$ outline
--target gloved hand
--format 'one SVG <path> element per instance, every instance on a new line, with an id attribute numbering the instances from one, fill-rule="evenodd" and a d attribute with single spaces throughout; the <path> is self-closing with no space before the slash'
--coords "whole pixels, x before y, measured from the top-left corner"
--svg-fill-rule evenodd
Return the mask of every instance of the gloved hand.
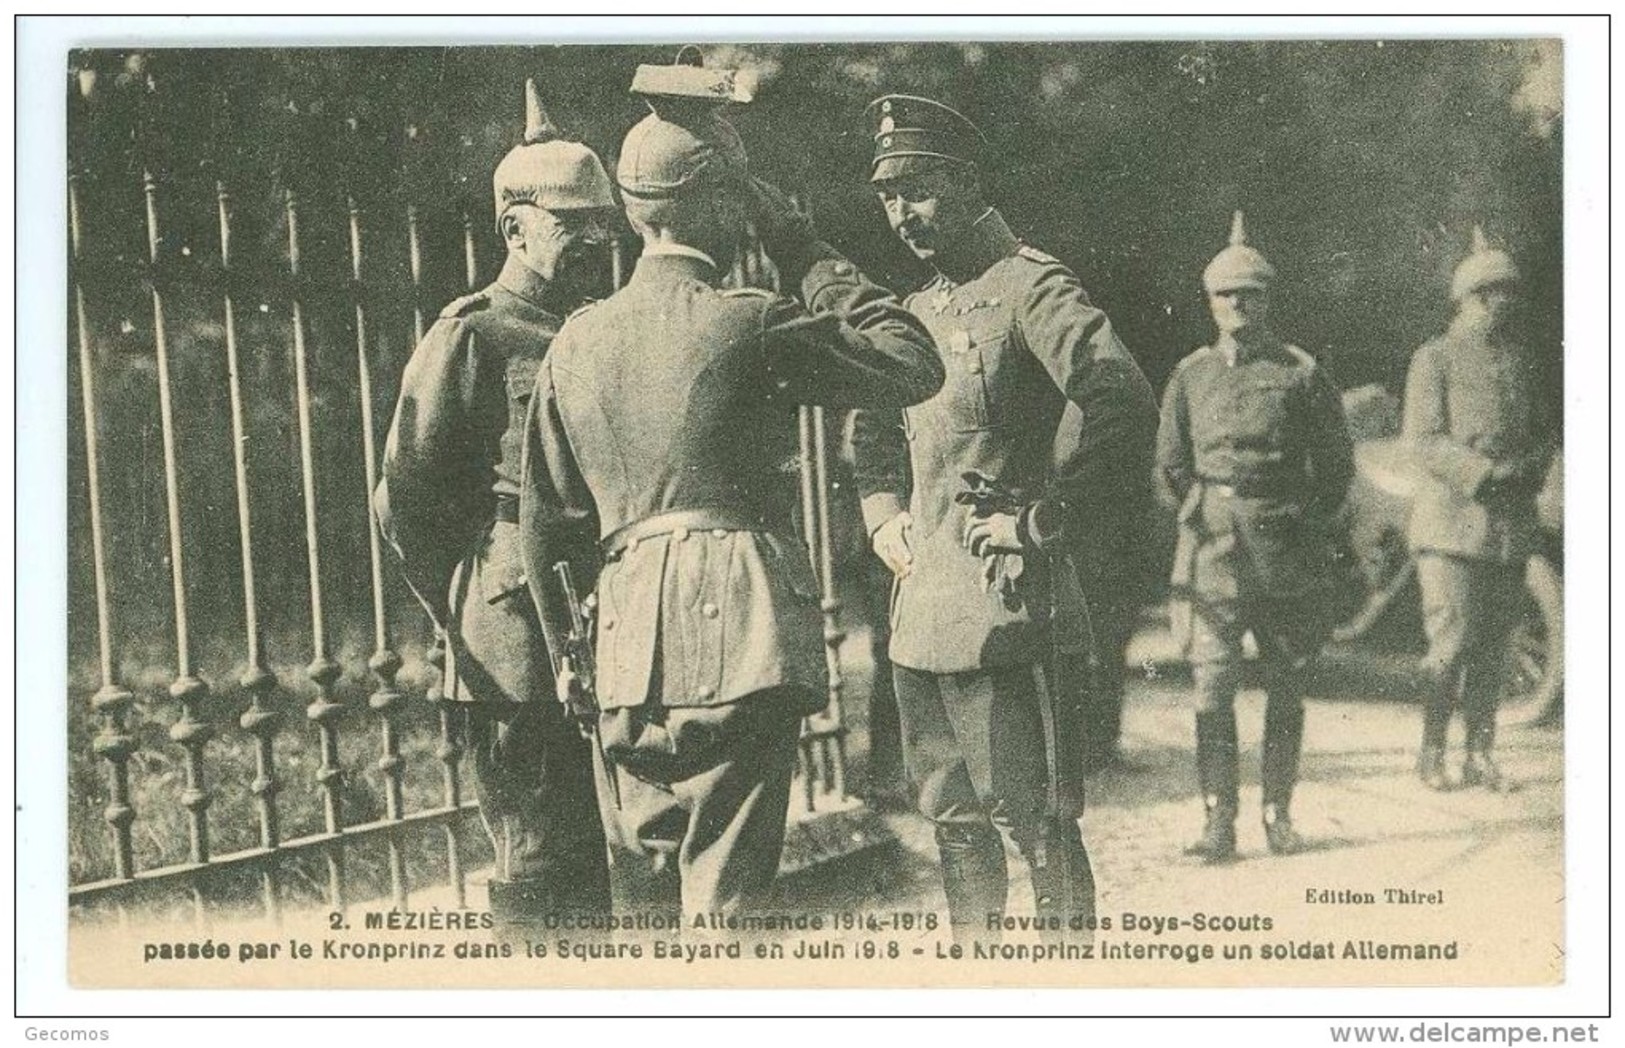
<path id="1" fill-rule="evenodd" d="M 966 487 L 955 496 L 955 502 L 971 507 L 962 534 L 962 544 L 977 556 L 990 556 L 997 553 L 1021 553 L 1025 546 L 1019 527 L 1022 501 L 1015 492 L 982 473 L 973 470 L 961 474 Z"/>
<path id="2" fill-rule="evenodd" d="M 781 264 L 796 261 L 808 252 L 815 238 L 811 221 L 808 215 L 797 208 L 785 193 L 776 186 L 754 176 L 751 180 L 752 196 L 752 218 L 763 247 L 773 259 Z"/>
<path id="3" fill-rule="evenodd" d="M 913 517 L 906 511 L 902 511 L 876 530 L 871 541 L 873 550 L 897 577 L 905 577 L 912 569 L 912 552 L 910 546 L 910 532 Z"/>
<path id="4" fill-rule="evenodd" d="M 986 557 L 999 553 L 1021 553 L 1024 548 L 1018 529 L 1019 516 L 1012 513 L 994 513 L 983 515 L 973 512 L 967 515 L 962 535 L 962 544 L 978 557 Z"/>

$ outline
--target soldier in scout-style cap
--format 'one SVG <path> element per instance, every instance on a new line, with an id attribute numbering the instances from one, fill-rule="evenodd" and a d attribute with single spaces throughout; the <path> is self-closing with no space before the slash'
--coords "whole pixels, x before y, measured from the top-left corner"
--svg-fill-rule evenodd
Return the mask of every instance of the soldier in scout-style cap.
<path id="1" fill-rule="evenodd" d="M 592 149 L 561 138 L 528 80 L 526 137 L 497 166 L 493 180 L 497 227 L 509 250 L 496 282 L 445 307 L 406 366 L 374 502 L 380 526 L 401 559 L 404 576 L 448 642 L 447 695 L 468 702 L 475 789 L 496 856 L 488 903 L 500 931 L 522 931 L 551 913 L 603 910 L 609 905 L 605 845 L 594 812 L 594 787 L 588 745 L 555 700 L 548 655 L 526 588 L 517 533 L 521 430 L 534 376 L 564 316 L 579 303 L 586 278 L 598 270 L 613 200 L 608 177 Z"/>
<path id="2" fill-rule="evenodd" d="M 549 598 L 541 582 L 579 533 L 598 543 L 605 561 L 596 585 L 598 732 L 609 763 L 599 805 L 611 846 L 616 901 L 644 907 L 659 901 L 638 893 L 670 885 L 645 879 L 653 858 L 677 869 L 684 916 L 733 912 L 760 903 L 777 872 L 801 719 L 826 704 L 826 673 L 817 587 L 805 548 L 793 537 L 794 476 L 782 468 L 795 449 L 798 404 L 901 407 L 935 394 L 943 375 L 925 331 L 887 294 L 816 237 L 779 192 L 751 178 L 740 139 L 718 109 L 741 94 L 729 73 L 692 66 L 642 67 L 634 84 L 654 111 L 628 132 L 616 167 L 627 216 L 645 246 L 625 287 L 568 318 L 538 374 L 527 429 L 522 509 L 526 567 L 547 623 Z M 792 298 L 752 289 L 720 289 L 751 217 Z"/>
<path id="3" fill-rule="evenodd" d="M 1076 687 L 1056 677 L 1059 648 L 1089 644 L 1089 615 L 1072 558 L 1082 550 L 1109 557 L 1137 491 L 1145 491 L 1156 419 L 1155 399 L 1140 369 L 1070 271 L 1055 259 L 1019 241 L 985 197 L 978 173 L 988 147 L 979 129 L 957 111 L 930 99 L 888 94 L 867 107 L 875 142 L 871 178 L 895 235 L 936 272 L 931 282 L 904 302 L 934 336 L 948 375 L 940 395 L 900 412 L 861 412 L 855 424 L 859 487 L 874 550 L 895 574 L 890 650 L 906 755 L 920 810 L 934 823 L 951 926 L 959 940 L 989 935 L 989 918 L 1007 905 L 1008 873 L 998 825 L 1007 829 L 1029 866 L 1046 937 L 1094 928 L 1093 874 L 1079 830 L 1078 735 L 1083 726 Z"/>
<path id="4" fill-rule="evenodd" d="M 1432 678 L 1425 709 L 1418 773 L 1425 784 L 1439 790 L 1452 785 L 1443 761 L 1452 706 L 1460 702 L 1466 724 L 1466 755 L 1460 782 L 1500 790 L 1507 782 L 1491 756 L 1508 633 L 1521 600 L 1525 563 L 1538 537 L 1536 502 L 1554 452 L 1557 429 L 1535 380 L 1534 352 L 1511 322 L 1523 279 L 1510 254 L 1495 248 L 1475 228 L 1473 250 L 1456 268 L 1451 290 L 1458 312 L 1445 333 L 1422 346 L 1412 358 L 1406 389 L 1403 430 L 1421 470 L 1412 504 L 1408 539 L 1416 554 L 1429 647 L 1425 663 Z"/>
<path id="5" fill-rule="evenodd" d="M 1329 531 L 1352 477 L 1352 450 L 1337 389 L 1311 355 L 1279 338 L 1268 325 L 1269 295 L 1276 271 L 1258 250 L 1247 243 L 1243 215 L 1236 212 L 1229 244 L 1207 265 L 1202 278 L 1220 338 L 1181 360 L 1164 392 L 1155 477 L 1160 496 L 1178 515 L 1179 530 L 1172 576 L 1172 619 L 1192 666 L 1196 705 L 1197 769 L 1206 815 L 1204 831 L 1186 852 L 1214 863 L 1235 856 L 1239 774 L 1235 700 L 1241 672 L 1243 635 L 1252 630 L 1261 655 L 1267 700 L 1262 762 L 1263 820 L 1269 849 L 1279 854 L 1301 850 L 1305 843 L 1291 825 L 1289 807 L 1297 776 L 1303 729 L 1301 670 L 1328 634 L 1326 582 L 1334 548 Z"/>

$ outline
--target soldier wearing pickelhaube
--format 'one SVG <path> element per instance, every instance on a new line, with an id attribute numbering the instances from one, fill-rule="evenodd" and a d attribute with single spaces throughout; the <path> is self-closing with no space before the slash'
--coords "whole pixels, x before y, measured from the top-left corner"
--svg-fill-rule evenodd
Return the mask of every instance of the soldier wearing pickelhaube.
<path id="1" fill-rule="evenodd" d="M 1444 759 L 1452 706 L 1461 705 L 1466 728 L 1466 757 L 1460 783 L 1500 790 L 1507 782 L 1492 757 L 1497 704 L 1502 690 L 1506 640 L 1522 596 L 1525 563 L 1537 539 L 1536 501 L 1554 452 L 1553 428 L 1536 378 L 1540 364 L 1512 321 L 1523 279 L 1509 253 L 1492 247 L 1475 228 L 1473 251 L 1455 269 L 1451 292 L 1458 310 L 1445 333 L 1418 349 L 1411 362 L 1405 396 L 1403 430 L 1420 470 L 1407 533 L 1417 561 L 1429 647 L 1425 664 L 1431 675 L 1418 768 L 1423 783 L 1440 790 L 1451 785 Z"/>
<path id="2" fill-rule="evenodd" d="M 676 868 L 684 917 L 735 912 L 761 903 L 777 872 L 802 717 L 825 706 L 827 681 L 817 587 L 806 550 L 793 536 L 797 405 L 902 407 L 935 394 L 943 377 L 926 332 L 885 292 L 813 235 L 780 194 L 750 177 L 741 140 L 713 103 L 740 95 L 726 70 L 644 66 L 634 84 L 655 110 L 627 133 L 616 168 L 626 213 L 645 248 L 624 288 L 569 317 L 537 377 L 527 430 L 523 514 L 527 569 L 545 616 L 550 597 L 539 582 L 582 532 L 599 545 L 604 561 L 597 583 L 596 689 L 599 737 L 610 764 L 600 799 L 618 904 L 647 907 L 651 860 Z M 758 290 L 720 288 L 751 216 L 793 299 Z"/>
<path id="3" fill-rule="evenodd" d="M 859 487 L 874 551 L 894 572 L 890 652 L 909 772 L 921 812 L 934 823 L 951 926 L 961 941 L 994 934 L 1008 897 L 1008 872 L 999 827 L 1006 829 L 1030 867 L 1039 919 L 1047 937 L 1093 931 L 1096 886 L 1079 828 L 1082 715 L 1074 688 L 1056 679 L 1057 649 L 1089 644 L 1089 617 L 1073 561 L 1085 551 L 1109 557 L 1148 477 L 1157 410 L 1149 384 L 1109 323 L 1064 264 L 1017 239 L 985 196 L 978 171 L 987 150 L 981 131 L 959 112 L 930 99 L 888 94 L 868 107 L 875 140 L 871 177 L 894 233 L 936 274 L 905 303 L 934 336 L 948 376 L 939 395 L 899 413 L 862 412 L 856 421 Z"/>
<path id="4" fill-rule="evenodd" d="M 605 844 L 594 813 L 594 785 L 588 745 L 556 700 L 548 654 L 525 583 L 517 531 L 522 427 L 536 373 L 562 321 L 601 266 L 606 224 L 614 204 L 608 176 L 591 148 L 562 139 L 543 111 L 533 84 L 528 81 L 526 138 L 498 164 L 492 179 L 497 230 L 507 245 L 507 258 L 494 284 L 447 305 L 407 363 L 374 502 L 381 528 L 400 559 L 404 576 L 447 640 L 446 693 L 468 707 L 475 790 L 496 857 L 488 900 L 499 931 L 522 931 L 552 913 L 607 910 L 609 901 Z"/>
<path id="5" fill-rule="evenodd" d="M 1250 630 L 1258 644 L 1267 699 L 1262 762 L 1263 820 L 1268 848 L 1278 854 L 1301 850 L 1305 843 L 1292 827 L 1289 807 L 1297 777 L 1303 734 L 1302 671 L 1327 635 L 1329 569 L 1336 551 L 1332 529 L 1352 476 L 1352 450 L 1337 389 L 1311 355 L 1277 337 L 1267 321 L 1275 270 L 1259 251 L 1247 244 L 1242 214 L 1236 212 L 1230 242 L 1204 270 L 1203 281 L 1219 338 L 1181 360 L 1165 389 L 1154 476 L 1163 502 L 1178 513 L 1178 535 L 1172 577 L 1172 619 L 1191 663 L 1196 706 L 1197 770 L 1206 816 L 1203 834 L 1186 852 L 1211 862 L 1229 860 L 1235 853 L 1239 771 L 1235 700 L 1241 674 L 1243 635 Z"/>

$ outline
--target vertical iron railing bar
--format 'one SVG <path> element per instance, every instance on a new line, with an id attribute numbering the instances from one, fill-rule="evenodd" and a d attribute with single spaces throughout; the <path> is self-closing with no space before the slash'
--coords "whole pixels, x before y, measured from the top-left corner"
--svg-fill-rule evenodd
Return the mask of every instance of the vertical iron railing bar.
<path id="1" fill-rule="evenodd" d="M 478 270 L 476 244 L 472 215 L 465 209 L 462 214 L 462 224 L 465 286 L 470 291 L 474 291 L 477 280 Z"/>
<path id="2" fill-rule="evenodd" d="M 840 626 L 840 603 L 835 584 L 829 458 L 829 438 L 825 407 L 814 406 L 812 416 L 817 515 L 819 526 L 819 541 L 817 563 L 820 591 L 820 607 L 824 617 L 824 636 L 829 679 L 829 701 L 819 728 L 825 733 L 821 744 L 830 774 L 828 784 L 838 800 L 845 801 L 845 745 L 841 703 L 843 685 L 839 649 L 844 636 Z"/>
<path id="3" fill-rule="evenodd" d="M 320 551 L 308 350 L 304 330 L 301 260 L 297 193 L 290 187 L 284 192 L 288 230 L 291 317 L 295 360 L 296 397 L 310 595 L 313 656 L 306 672 L 318 692 L 307 708 L 307 717 L 317 725 L 320 751 L 317 779 L 323 801 L 326 832 L 336 835 L 343 829 L 342 770 L 339 763 L 337 722 L 344 705 L 333 695 L 333 687 L 343 670 L 329 655 L 321 580 Z M 326 852 L 329 876 L 329 901 L 334 910 L 342 912 L 346 906 L 342 842 L 336 842 Z"/>
<path id="4" fill-rule="evenodd" d="M 190 862 L 201 865 L 209 861 L 208 808 L 211 798 L 205 783 L 203 751 L 213 731 L 200 716 L 200 707 L 210 693 L 207 684 L 193 673 L 184 563 L 177 442 L 164 304 L 161 244 L 156 181 L 150 169 L 143 172 L 154 346 L 158 370 L 158 384 L 177 657 L 176 676 L 169 689 L 182 708 L 178 720 L 170 727 L 169 736 L 185 750 L 185 786 L 180 800 L 188 813 Z M 206 916 L 200 880 L 191 883 L 195 916 L 201 925 Z"/>
<path id="5" fill-rule="evenodd" d="M 100 480 L 100 446 L 94 356 L 91 343 L 82 272 L 82 228 L 76 177 L 70 174 L 68 185 L 69 221 L 80 378 L 97 617 L 100 688 L 90 700 L 101 721 L 92 745 L 95 752 L 107 762 L 108 803 L 102 812 L 112 840 L 115 876 L 124 881 L 134 876 L 132 825 L 136 816 L 131 797 L 128 762 L 137 745 L 126 729 L 126 717 L 134 703 L 134 695 L 120 680 L 112 620 Z"/>
<path id="6" fill-rule="evenodd" d="M 810 553 L 814 548 L 815 518 L 811 511 L 810 430 L 810 409 L 804 405 L 798 407 L 798 452 L 799 502 L 803 535 Z M 811 742 L 808 732 L 808 724 L 804 718 L 798 743 L 798 771 L 802 786 L 804 803 L 809 812 L 815 811 L 814 769 L 811 757 Z M 777 294 L 784 294 L 780 272 L 775 266 L 768 269 L 768 278 L 771 289 Z"/>
<path id="7" fill-rule="evenodd" d="M 812 407 L 802 404 L 798 409 L 798 475 L 800 484 L 799 497 L 803 534 L 814 574 L 819 570 L 819 538 L 815 488 Z M 810 725 L 804 720 L 801 741 L 804 800 L 809 811 L 815 810 L 815 773 L 818 769 L 817 763 L 816 740 L 809 730 Z"/>
<path id="8" fill-rule="evenodd" d="M 422 279 L 422 248 L 417 207 L 413 202 L 406 205 L 406 217 L 408 233 L 409 269 L 413 295 L 414 345 L 422 342 L 426 329 L 423 305 L 424 290 Z"/>
<path id="9" fill-rule="evenodd" d="M 376 765 L 384 779 L 386 817 L 397 822 L 404 816 L 403 783 L 404 767 L 395 719 L 400 694 L 394 681 L 403 661 L 392 647 L 385 599 L 381 534 L 370 508 L 370 494 L 378 480 L 377 445 L 372 406 L 373 386 L 368 347 L 360 210 L 353 196 L 347 199 L 348 224 L 365 481 L 363 495 L 369 507 L 367 525 L 375 649 L 367 664 L 379 683 L 368 704 L 379 715 L 382 751 Z M 392 833 L 385 838 L 393 903 L 403 911 L 409 903 L 404 851 L 399 834 Z"/>
<path id="10" fill-rule="evenodd" d="M 436 707 L 440 733 L 434 753 L 442 768 L 443 801 L 446 808 L 456 812 L 462 805 L 460 762 L 463 752 L 458 712 L 451 693 L 453 685 L 446 673 L 446 643 L 437 627 L 425 654 L 425 659 L 434 672 L 425 697 Z M 408 201 L 405 210 L 410 281 L 412 288 L 414 347 L 422 342 L 425 332 L 422 241 L 416 204 Z M 455 816 L 444 824 L 449 879 L 458 908 L 466 906 L 466 880 L 462 864 L 459 821 Z"/>
<path id="11" fill-rule="evenodd" d="M 217 181 L 216 188 L 223 290 L 222 304 L 233 442 L 233 458 L 237 503 L 248 668 L 239 682 L 250 696 L 250 707 L 240 715 L 239 725 L 255 738 L 256 773 L 250 787 L 256 803 L 261 847 L 273 852 L 280 844 L 280 829 L 276 799 L 280 789 L 273 752 L 274 736 L 283 718 L 267 704 L 277 682 L 265 661 L 253 551 L 253 532 L 247 454 L 248 439 L 236 323 L 232 261 L 232 211 L 230 195 L 223 181 Z M 265 863 L 260 872 L 263 906 L 268 920 L 279 920 L 278 887 L 273 863 Z"/>

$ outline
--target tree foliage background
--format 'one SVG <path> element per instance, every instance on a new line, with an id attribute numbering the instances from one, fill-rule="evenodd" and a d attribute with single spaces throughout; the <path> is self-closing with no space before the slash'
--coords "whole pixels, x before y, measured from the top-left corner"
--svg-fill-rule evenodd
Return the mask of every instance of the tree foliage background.
<path id="1" fill-rule="evenodd" d="M 670 47 L 547 47 L 85 51 L 69 56 L 70 156 L 83 210 L 83 256 L 73 275 L 88 295 L 115 617 L 128 677 L 161 679 L 172 662 L 167 548 L 150 285 L 163 290 L 173 364 L 189 593 L 205 667 L 228 692 L 242 645 L 241 581 L 221 313 L 226 290 L 235 298 L 246 389 L 255 558 L 273 658 L 290 666 L 309 659 L 307 573 L 289 316 L 296 297 L 305 310 L 311 347 L 322 567 L 335 643 L 358 679 L 372 644 L 354 302 L 366 307 L 380 442 L 411 342 L 414 304 L 431 316 L 464 288 L 463 218 L 473 227 L 481 283 L 495 274 L 501 251 L 491 227 L 490 170 L 521 133 L 523 79 L 535 76 L 556 119 L 612 163 L 622 134 L 645 110 L 626 90 L 637 63 L 670 61 Z M 1210 334 L 1198 274 L 1224 242 L 1232 209 L 1246 208 L 1252 238 L 1284 276 L 1275 303 L 1278 330 L 1319 357 L 1345 386 L 1377 381 L 1399 392 L 1410 352 L 1448 320 L 1448 280 L 1476 222 L 1512 249 L 1529 277 L 1528 326 L 1557 373 L 1561 359 L 1562 51 L 1555 40 L 732 45 L 707 48 L 709 65 L 745 67 L 758 81 L 756 102 L 731 111 L 759 174 L 800 195 L 826 237 L 900 292 L 924 278 L 891 237 L 866 183 L 870 138 L 862 108 L 883 91 L 929 94 L 959 108 L 982 127 L 993 147 L 987 184 L 1018 234 L 1074 267 L 1156 384 Z M 96 644 L 82 430 L 70 426 L 70 662 L 84 667 Z M 425 251 L 423 288 L 413 292 L 403 214 L 409 202 L 420 210 Z M 232 195 L 235 259 L 229 278 L 220 271 L 217 182 Z M 155 176 L 161 264 L 148 267 L 142 176 Z M 363 228 L 363 283 L 350 280 L 346 198 L 353 197 Z M 289 278 L 286 191 L 296 192 L 304 275 Z M 406 648 L 423 627 L 399 589 L 389 597 Z M 79 421 L 79 371 L 70 365 L 70 416 Z"/>

